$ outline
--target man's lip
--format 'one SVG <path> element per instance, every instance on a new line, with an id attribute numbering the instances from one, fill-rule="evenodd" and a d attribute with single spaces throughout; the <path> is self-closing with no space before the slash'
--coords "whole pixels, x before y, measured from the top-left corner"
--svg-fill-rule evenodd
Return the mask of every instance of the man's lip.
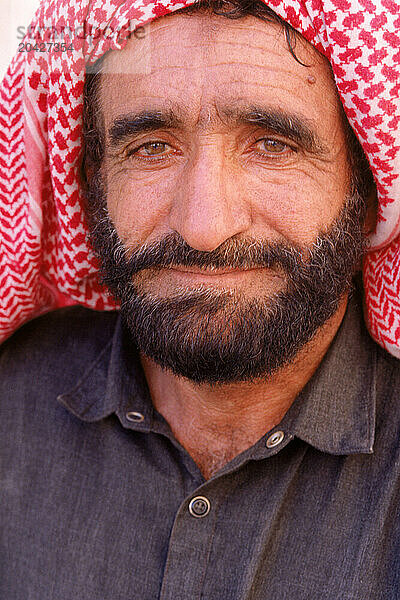
<path id="1" fill-rule="evenodd" d="M 214 269 L 200 268 L 192 266 L 184 267 L 186 266 L 173 266 L 169 269 L 183 273 L 189 274 L 209 276 L 219 276 L 227 274 L 236 274 L 257 271 L 262 269 L 261 267 L 245 268 L 230 268 Z"/>
<path id="2" fill-rule="evenodd" d="M 225 284 L 226 285 L 234 284 L 253 278 L 262 272 L 263 277 L 270 279 L 282 279 L 282 273 L 278 272 L 274 269 L 265 267 L 241 268 L 225 268 L 211 270 L 206 268 L 201 268 L 189 266 L 173 266 L 168 268 L 171 274 L 176 277 L 189 280 L 193 282 L 209 282 Z"/>

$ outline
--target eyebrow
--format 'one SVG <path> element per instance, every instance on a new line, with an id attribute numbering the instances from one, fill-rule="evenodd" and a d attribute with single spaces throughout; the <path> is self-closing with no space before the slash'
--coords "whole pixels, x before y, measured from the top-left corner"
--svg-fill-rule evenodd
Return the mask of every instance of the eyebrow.
<path id="1" fill-rule="evenodd" d="M 111 146 L 115 147 L 128 140 L 133 136 L 140 133 L 144 133 L 154 131 L 161 129 L 172 129 L 180 127 L 182 123 L 181 119 L 177 117 L 173 111 L 143 111 L 136 114 L 123 115 L 114 120 L 108 131 Z"/>
<path id="2" fill-rule="evenodd" d="M 224 123 L 239 126 L 245 124 L 255 124 L 269 132 L 286 138 L 294 142 L 310 153 L 319 154 L 325 154 L 329 151 L 316 132 L 311 121 L 303 116 L 271 108 L 252 107 L 245 109 L 241 109 L 225 107 L 217 110 L 217 116 L 212 116 L 203 117 L 198 124 L 199 129 L 203 129 L 215 122 L 223 120 Z M 142 133 L 151 132 L 163 129 L 175 129 L 184 127 L 184 122 L 177 112 L 172 110 L 160 111 L 146 111 L 119 116 L 112 123 L 108 131 L 111 147 L 117 147 L 129 140 L 132 136 Z"/>
<path id="3" fill-rule="evenodd" d="M 254 107 L 246 111 L 227 111 L 227 117 L 238 123 L 252 123 L 256 124 L 267 131 L 281 136 L 294 142 L 310 153 L 320 154 L 327 153 L 328 150 L 316 132 L 310 121 L 303 116 L 274 109 L 262 109 Z"/>

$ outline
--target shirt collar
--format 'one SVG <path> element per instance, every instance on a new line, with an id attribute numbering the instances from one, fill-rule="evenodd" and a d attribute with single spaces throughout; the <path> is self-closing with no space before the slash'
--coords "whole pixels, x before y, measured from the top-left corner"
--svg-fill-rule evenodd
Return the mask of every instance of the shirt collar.
<path id="1" fill-rule="evenodd" d="M 125 427 L 149 432 L 154 412 L 144 375 L 141 367 L 138 353 L 123 326 L 121 316 L 118 317 L 113 335 L 103 350 L 87 369 L 74 388 L 58 396 L 58 401 L 74 415 L 85 422 L 95 422 L 116 413 Z M 137 412 L 144 416 L 141 422 L 130 422 L 125 416 L 130 412 Z"/>
<path id="2" fill-rule="evenodd" d="M 302 439 L 321 451 L 337 455 L 359 453 L 372 453 L 375 431 L 376 373 L 376 348 L 366 329 L 363 318 L 361 294 L 356 293 L 350 298 L 345 316 L 337 333 L 322 362 L 316 372 L 303 389 L 294 402 L 279 426 L 283 430 Z"/>
<path id="3" fill-rule="evenodd" d="M 334 454 L 371 453 L 373 448 L 375 425 L 375 401 L 376 355 L 375 346 L 368 334 L 364 325 L 360 298 L 356 295 L 351 298 L 343 321 L 320 366 L 298 396 L 279 425 L 279 429 L 299 438 L 324 452 Z M 95 422 L 115 413 L 125 428 L 148 432 L 152 429 L 156 412 L 153 407 L 147 385 L 136 348 L 132 344 L 119 316 L 113 336 L 100 354 L 90 365 L 83 376 L 72 390 L 59 396 L 57 400 L 82 421 Z M 139 413 L 144 417 L 141 421 L 131 422 L 127 416 L 131 412 Z"/>

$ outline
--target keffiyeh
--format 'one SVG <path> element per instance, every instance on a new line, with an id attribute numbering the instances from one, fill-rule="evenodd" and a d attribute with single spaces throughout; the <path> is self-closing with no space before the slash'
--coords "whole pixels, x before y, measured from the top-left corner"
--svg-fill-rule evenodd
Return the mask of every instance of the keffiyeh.
<path id="1" fill-rule="evenodd" d="M 5 338 L 24 322 L 42 312 L 65 305 L 78 303 L 99 310 L 113 309 L 115 305 L 98 280 L 97 262 L 88 244 L 79 175 L 82 138 L 83 91 L 86 67 L 108 51 L 121 49 L 129 36 L 137 27 L 165 14 L 191 4 L 195 0 L 43 0 L 24 42 L 33 42 L 16 55 L 0 87 L 0 340 Z M 378 223 L 363 268 L 367 323 L 371 336 L 392 354 L 400 358 L 400 10 L 397 0 L 263 0 L 278 14 L 297 30 L 331 62 L 337 86 L 346 114 L 366 153 L 377 185 L 379 205 Z"/>

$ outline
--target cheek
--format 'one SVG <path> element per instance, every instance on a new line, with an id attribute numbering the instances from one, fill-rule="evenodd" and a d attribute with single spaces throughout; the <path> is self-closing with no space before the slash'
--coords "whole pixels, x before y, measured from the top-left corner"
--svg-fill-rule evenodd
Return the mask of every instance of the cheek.
<path id="1" fill-rule="evenodd" d="M 166 222 L 170 208 L 170 201 L 174 193 L 170 178 L 160 174 L 142 175 L 125 168 L 119 169 L 111 169 L 107 181 L 107 202 L 109 213 L 119 236 L 124 241 L 143 243 L 152 241 L 167 232 Z"/>
<path id="2" fill-rule="evenodd" d="M 252 218 L 257 238 L 261 236 L 266 227 L 276 233 L 274 239 L 302 245 L 311 245 L 319 234 L 326 231 L 339 214 L 345 200 L 347 187 L 339 182 L 335 174 L 326 171 L 322 173 L 322 169 L 314 170 L 305 167 L 277 174 L 266 173 L 256 178 L 248 178 L 243 187 L 247 192 L 252 205 Z"/>

